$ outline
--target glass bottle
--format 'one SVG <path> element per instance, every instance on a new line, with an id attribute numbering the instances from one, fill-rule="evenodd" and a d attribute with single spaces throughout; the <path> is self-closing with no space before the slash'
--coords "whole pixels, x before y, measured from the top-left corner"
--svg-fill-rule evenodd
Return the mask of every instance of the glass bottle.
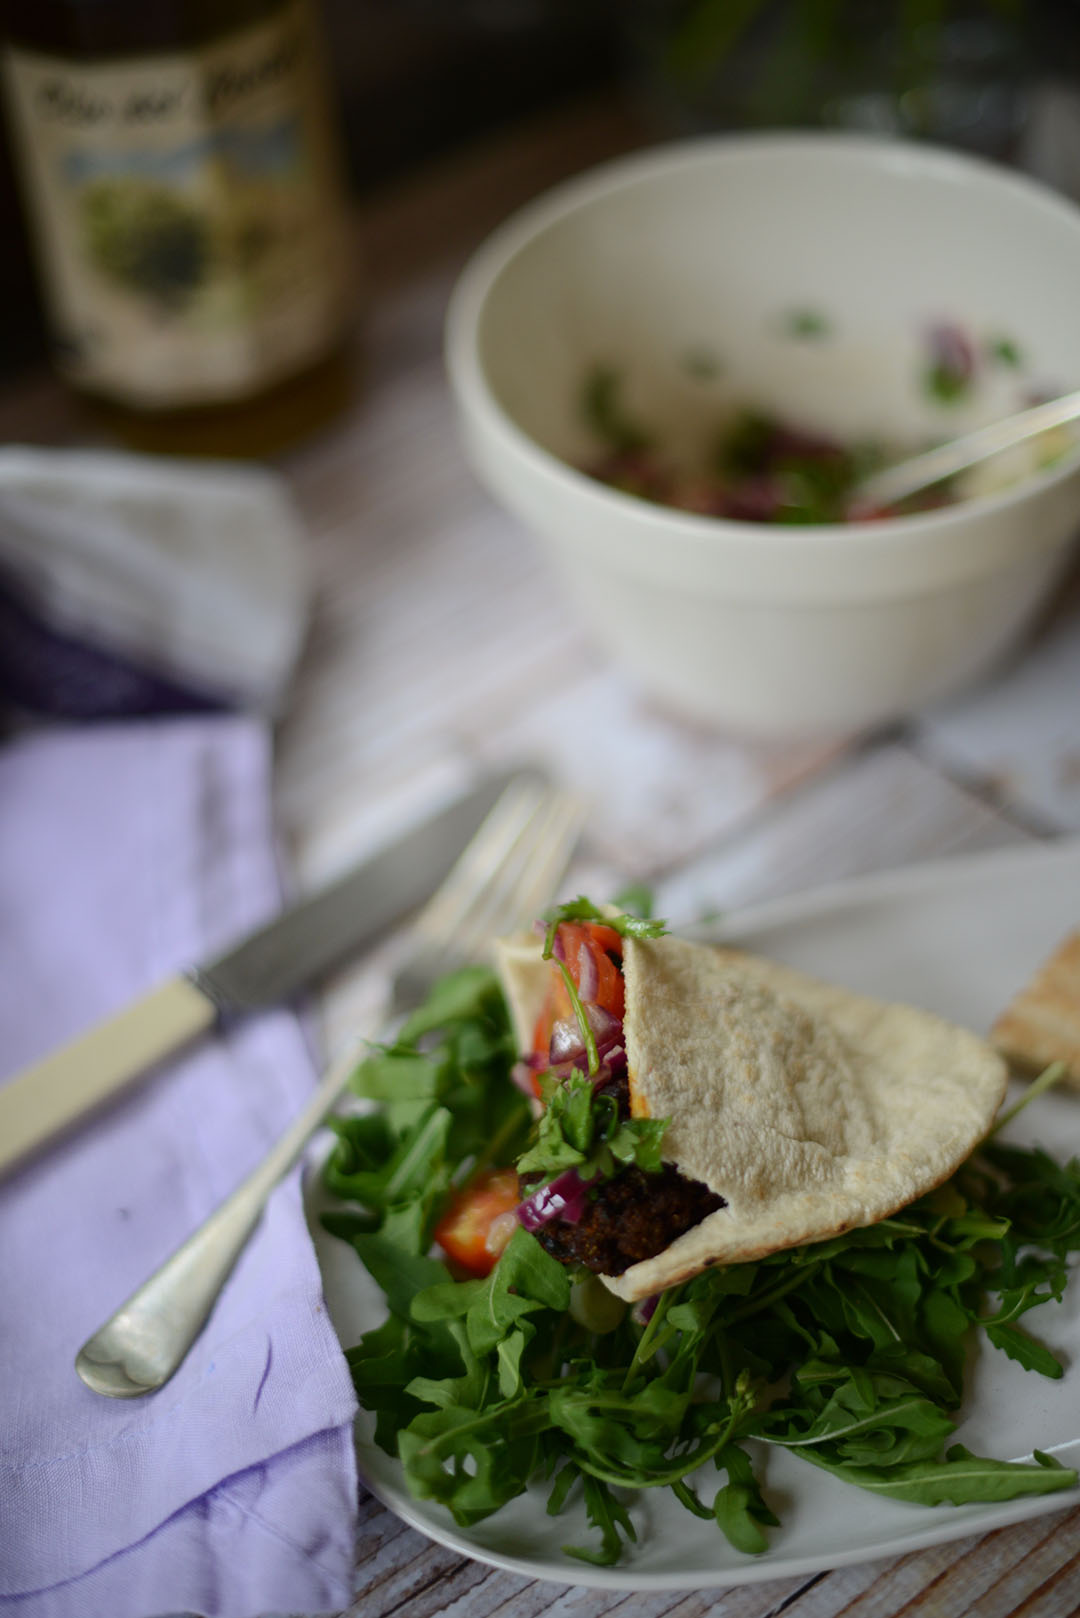
<path id="1" fill-rule="evenodd" d="M 347 216 L 326 73 L 312 0 L 8 0 L 4 32 L 3 73 L 9 117 L 59 372 L 113 429 L 139 449 L 216 455 L 268 454 L 314 428 L 342 407 L 348 395 L 347 323 L 351 288 Z"/>

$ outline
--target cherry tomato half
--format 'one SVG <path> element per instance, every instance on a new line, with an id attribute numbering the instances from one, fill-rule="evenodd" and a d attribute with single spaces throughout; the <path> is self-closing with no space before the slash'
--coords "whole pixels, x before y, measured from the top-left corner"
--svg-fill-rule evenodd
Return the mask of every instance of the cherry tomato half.
<path id="1" fill-rule="evenodd" d="M 490 1273 L 517 1226 L 512 1214 L 521 1200 L 516 1171 L 512 1168 L 484 1171 L 454 1196 L 435 1229 L 435 1240 L 454 1264 L 473 1277 L 483 1277 Z"/>
<path id="2" fill-rule="evenodd" d="M 625 996 L 622 972 L 611 956 L 622 957 L 622 939 L 614 929 L 598 923 L 563 922 L 559 929 L 560 940 L 565 950 L 567 967 L 576 987 L 581 987 L 581 948 L 588 950 L 596 969 L 597 989 L 592 998 L 595 1003 L 620 1018 L 624 1015 Z M 534 1029 L 533 1052 L 546 1059 L 554 1023 L 574 1015 L 561 971 L 553 965 L 550 985 L 545 1003 Z"/>

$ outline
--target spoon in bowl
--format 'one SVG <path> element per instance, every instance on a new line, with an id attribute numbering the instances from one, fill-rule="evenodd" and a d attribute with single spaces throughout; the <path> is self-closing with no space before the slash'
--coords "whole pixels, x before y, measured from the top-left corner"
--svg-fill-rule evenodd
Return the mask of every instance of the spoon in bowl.
<path id="1" fill-rule="evenodd" d="M 1080 389 L 1012 415 L 916 456 L 907 458 L 860 481 L 852 492 L 848 514 L 857 519 L 860 513 L 892 506 L 911 495 L 972 467 L 1000 452 L 1020 444 L 1042 433 L 1080 419 Z"/>

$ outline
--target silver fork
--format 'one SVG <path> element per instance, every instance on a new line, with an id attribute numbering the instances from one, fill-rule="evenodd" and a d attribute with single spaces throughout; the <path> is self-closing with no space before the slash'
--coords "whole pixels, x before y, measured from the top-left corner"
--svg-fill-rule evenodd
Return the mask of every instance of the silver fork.
<path id="1" fill-rule="evenodd" d="M 308 1103 L 259 1166 L 79 1350 L 75 1371 L 94 1392 L 124 1399 L 157 1390 L 174 1374 L 203 1327 L 225 1283 L 255 1227 L 273 1187 L 296 1162 L 309 1139 L 341 1097 L 369 1042 L 359 1038 L 333 1063 Z M 563 873 L 580 830 L 582 811 L 579 802 L 524 776 L 508 786 L 443 883 L 413 924 L 407 957 L 394 977 L 380 1026 L 385 1040 L 403 1015 L 421 1004 L 438 975 L 482 956 L 492 937 L 527 923 L 549 902 Z"/>

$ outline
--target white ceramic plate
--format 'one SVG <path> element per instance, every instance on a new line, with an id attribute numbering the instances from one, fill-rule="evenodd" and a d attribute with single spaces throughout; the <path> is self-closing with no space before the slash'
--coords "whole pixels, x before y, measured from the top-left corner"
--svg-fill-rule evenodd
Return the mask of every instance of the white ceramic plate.
<path id="1" fill-rule="evenodd" d="M 725 921 L 721 936 L 859 991 L 921 1005 L 981 1031 L 1062 937 L 1080 921 L 1080 839 L 909 868 L 755 908 Z M 645 1493 L 631 1511 L 639 1539 L 630 1559 L 615 1568 L 595 1568 L 563 1557 L 560 1546 L 593 1542 L 581 1508 L 550 1519 L 539 1488 L 468 1530 L 459 1529 L 445 1510 L 407 1495 L 399 1465 L 372 1444 L 368 1419 L 362 1415 L 357 1430 L 361 1474 L 373 1492 L 404 1520 L 459 1552 L 525 1576 L 620 1590 L 655 1590 L 721 1586 L 793 1576 L 909 1551 L 1077 1504 L 1080 1490 L 1002 1504 L 932 1508 L 873 1498 L 776 1449 L 759 1451 L 765 1492 L 781 1521 L 764 1556 L 740 1554 L 662 1491 Z M 1066 1375 L 1056 1383 L 1026 1372 L 989 1347 L 978 1352 L 958 1439 L 977 1452 L 1014 1460 L 1040 1448 L 1080 1468 L 1080 1285 L 1075 1280 L 1063 1304 L 1033 1314 L 1033 1327 L 1066 1361 Z M 345 1243 L 317 1235 L 329 1310 L 346 1347 L 385 1316 L 381 1296 Z M 1080 1096 L 1051 1094 L 1033 1103 L 1007 1132 L 1010 1139 L 1046 1145 L 1059 1159 L 1080 1152 Z"/>

